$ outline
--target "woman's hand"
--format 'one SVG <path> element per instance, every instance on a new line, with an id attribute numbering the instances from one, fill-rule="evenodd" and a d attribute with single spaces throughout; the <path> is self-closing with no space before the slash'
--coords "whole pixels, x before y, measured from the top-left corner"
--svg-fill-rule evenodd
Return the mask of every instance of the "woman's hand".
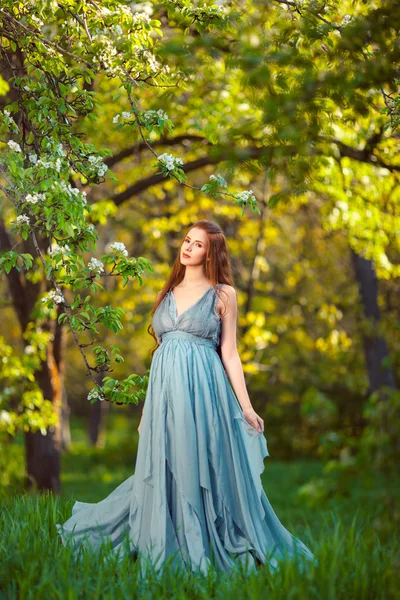
<path id="1" fill-rule="evenodd" d="M 250 408 L 245 408 L 243 411 L 243 415 L 249 424 L 256 428 L 258 432 L 264 431 L 264 422 L 262 418 L 256 413 L 252 407 L 248 407 Z"/>

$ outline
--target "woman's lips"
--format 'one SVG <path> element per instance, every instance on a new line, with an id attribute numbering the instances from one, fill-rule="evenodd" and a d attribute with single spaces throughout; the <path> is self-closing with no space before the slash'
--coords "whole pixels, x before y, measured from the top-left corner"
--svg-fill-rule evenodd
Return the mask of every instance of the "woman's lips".
<path id="1" fill-rule="evenodd" d="M 184 253 L 183 252 L 183 257 L 188 258 L 190 258 L 190 256 Z"/>

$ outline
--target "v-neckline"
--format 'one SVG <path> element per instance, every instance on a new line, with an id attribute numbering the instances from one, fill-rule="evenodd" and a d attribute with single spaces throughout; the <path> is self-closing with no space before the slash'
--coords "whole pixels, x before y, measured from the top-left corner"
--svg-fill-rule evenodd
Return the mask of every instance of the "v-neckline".
<path id="1" fill-rule="evenodd" d="M 177 315 L 177 306 L 175 298 L 173 291 L 173 288 L 169 289 L 173 300 L 174 310 L 174 320 L 177 322 L 181 316 L 182 316 L 199 303 L 205 296 L 209 291 L 210 289 L 214 289 L 212 285 L 196 300 L 196 301 L 181 313 L 181 314 Z"/>

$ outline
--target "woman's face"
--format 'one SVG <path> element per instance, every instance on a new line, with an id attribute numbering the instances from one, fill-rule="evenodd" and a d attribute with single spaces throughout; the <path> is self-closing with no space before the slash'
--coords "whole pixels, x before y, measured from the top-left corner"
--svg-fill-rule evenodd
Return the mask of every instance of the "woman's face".
<path id="1" fill-rule="evenodd" d="M 190 266 L 195 265 L 202 264 L 205 260 L 207 250 L 208 240 L 206 232 L 199 228 L 193 227 L 188 233 L 183 242 L 181 247 L 180 258 L 182 264 Z"/>

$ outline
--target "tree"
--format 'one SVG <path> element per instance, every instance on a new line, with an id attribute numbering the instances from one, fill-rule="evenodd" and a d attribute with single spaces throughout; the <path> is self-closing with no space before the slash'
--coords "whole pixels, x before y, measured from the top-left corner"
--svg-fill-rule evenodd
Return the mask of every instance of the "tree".
<path id="1" fill-rule="evenodd" d="M 102 159 L 111 152 L 82 141 L 78 126 L 82 120 L 93 118 L 97 94 L 91 89 L 97 76 L 122 82 L 131 110 L 123 112 L 122 119 L 135 125 L 143 142 L 151 150 L 143 131 L 161 133 L 173 125 L 164 113 L 141 110 L 139 91 L 145 86 L 167 84 L 176 80 L 176 73 L 158 61 L 154 51 L 155 37 L 161 35 L 160 22 L 144 13 L 132 12 L 129 6 L 112 0 L 105 6 L 92 2 L 54 2 L 50 0 L 39 5 L 6 2 L 0 12 L 3 66 L 3 88 L 12 96 L 3 111 L 0 125 L 4 143 L 0 166 L 2 181 L 0 188 L 8 202 L 4 207 L 1 228 L 1 266 L 7 275 L 10 291 L 19 320 L 24 344 L 31 347 L 36 359 L 24 364 L 26 376 L 21 380 L 12 382 L 8 409 L 2 419 L 3 428 L 10 433 L 23 424 L 26 431 L 28 484 L 35 483 L 39 489 L 59 490 L 60 413 L 62 382 L 59 370 L 63 362 L 54 358 L 55 342 L 60 356 L 61 345 L 54 338 L 58 325 L 67 324 L 95 386 L 89 395 L 91 401 L 107 398 L 117 402 L 137 402 L 145 392 L 147 378 L 133 375 L 121 382 L 106 377 L 100 389 L 94 375 L 109 370 L 111 361 L 121 362 L 122 358 L 117 347 L 94 346 L 95 366 L 90 365 L 85 349 L 95 341 L 82 341 L 79 335 L 98 334 L 97 327 L 103 325 L 115 332 L 122 329 L 122 309 L 108 306 L 95 309 L 84 292 L 101 290 L 100 277 L 121 277 L 125 286 L 131 278 L 142 284 L 143 273 L 153 271 L 150 262 L 142 257 L 129 259 L 124 244 L 116 242 L 109 245 L 108 252 L 99 259 L 93 257 L 86 266 L 80 255 L 97 241 L 95 227 L 89 223 L 91 212 L 83 185 L 96 185 L 103 181 L 108 168 Z M 180 166 L 182 160 L 166 154 L 159 156 L 153 151 L 162 176 L 172 176 L 182 183 L 186 178 Z M 211 8 L 197 9 L 187 3 L 179 9 L 188 19 L 208 24 L 213 20 L 222 20 L 220 9 Z M 257 210 L 255 199 L 249 192 L 236 201 Z M 11 239 L 12 235 L 20 235 L 24 252 L 18 254 Z M 78 293 L 70 301 L 65 294 L 67 290 Z M 4 370 L 1 377 L 12 380 L 10 372 Z M 211 192 L 217 188 L 216 183 L 210 182 Z M 32 394 L 36 400 L 32 412 Z M 49 413 L 49 401 L 54 411 Z M 47 290 L 47 281 L 53 289 Z"/>

